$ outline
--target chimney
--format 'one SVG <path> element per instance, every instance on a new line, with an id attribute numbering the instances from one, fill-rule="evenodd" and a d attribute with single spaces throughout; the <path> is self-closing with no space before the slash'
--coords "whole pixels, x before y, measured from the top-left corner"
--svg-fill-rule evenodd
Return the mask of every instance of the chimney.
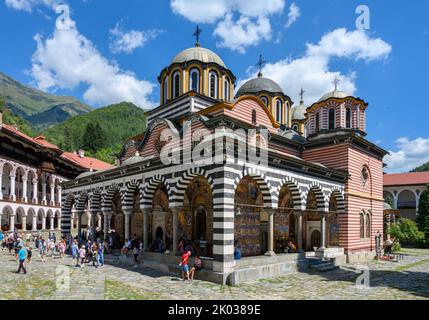
<path id="1" fill-rule="evenodd" d="M 78 154 L 80 158 L 84 158 L 85 154 L 85 151 L 81 149 L 78 151 Z"/>

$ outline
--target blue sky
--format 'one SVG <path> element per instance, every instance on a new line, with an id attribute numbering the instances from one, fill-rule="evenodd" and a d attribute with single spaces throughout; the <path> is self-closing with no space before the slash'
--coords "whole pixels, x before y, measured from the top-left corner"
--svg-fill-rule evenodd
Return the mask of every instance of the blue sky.
<path id="1" fill-rule="evenodd" d="M 95 107 L 124 100 L 132 101 L 142 107 L 155 106 L 159 100 L 158 74 L 182 50 L 195 44 L 192 35 L 197 22 L 203 30 L 201 44 L 218 53 L 237 77 L 239 83 L 255 75 L 254 64 L 262 53 L 268 62 L 263 74 L 276 80 L 297 104 L 299 88 L 303 86 L 306 91 L 306 103 L 311 103 L 332 88 L 331 81 L 337 73 L 342 80 L 340 89 L 353 93 L 368 102 L 367 119 L 368 139 L 391 151 L 392 156 L 385 158 L 391 172 L 407 171 L 429 160 L 429 107 L 425 105 L 423 95 L 428 91 L 429 21 L 426 17 L 429 7 L 428 1 L 415 1 L 411 4 L 400 1 L 366 1 L 240 0 L 129 0 L 113 1 L 91 0 L 0 0 L 0 70 L 18 80 L 52 93 L 71 95 Z M 365 4 L 370 10 L 370 29 L 365 31 L 356 29 L 356 7 Z M 59 22 L 55 21 L 59 16 L 66 17 Z M 54 10 L 62 4 L 59 11 Z"/>

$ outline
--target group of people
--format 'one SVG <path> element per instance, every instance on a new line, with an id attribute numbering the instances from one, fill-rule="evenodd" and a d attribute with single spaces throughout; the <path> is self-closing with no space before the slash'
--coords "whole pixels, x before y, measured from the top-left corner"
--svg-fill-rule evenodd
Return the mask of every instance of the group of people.
<path id="1" fill-rule="evenodd" d="M 72 257 L 76 260 L 76 266 L 81 268 L 87 263 L 91 263 L 96 268 L 104 266 L 104 255 L 105 249 L 107 245 L 107 241 L 92 242 L 91 240 L 88 240 L 79 247 L 78 240 L 73 240 L 72 244 L 70 249 Z"/>
<path id="2" fill-rule="evenodd" d="M 184 280 L 193 281 L 196 271 L 198 271 L 202 269 L 202 261 L 199 255 L 195 256 L 194 263 L 193 267 L 189 268 L 189 260 L 192 254 L 192 252 L 191 251 L 187 251 L 182 254 L 180 263 L 179 264 L 179 268 L 181 269 L 183 282 Z"/>

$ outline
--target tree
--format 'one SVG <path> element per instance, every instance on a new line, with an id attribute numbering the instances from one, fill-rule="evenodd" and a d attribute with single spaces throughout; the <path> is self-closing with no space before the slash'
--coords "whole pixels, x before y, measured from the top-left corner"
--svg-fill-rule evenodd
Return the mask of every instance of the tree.
<path id="1" fill-rule="evenodd" d="M 89 122 L 86 128 L 85 132 L 83 136 L 82 149 L 83 149 L 90 152 L 95 154 L 96 152 L 104 147 L 106 143 L 106 137 L 104 131 L 98 122 L 97 123 Z"/>
<path id="2" fill-rule="evenodd" d="M 429 244 L 429 184 L 428 184 L 425 191 L 421 193 L 418 211 L 417 223 L 419 230 L 423 232 L 425 236 L 425 242 Z"/>
<path id="3" fill-rule="evenodd" d="M 402 218 L 398 223 L 390 227 L 389 232 L 390 236 L 396 239 L 401 243 L 410 245 L 422 243 L 420 242 L 424 240 L 424 233 L 419 230 L 416 223 L 410 219 Z"/>

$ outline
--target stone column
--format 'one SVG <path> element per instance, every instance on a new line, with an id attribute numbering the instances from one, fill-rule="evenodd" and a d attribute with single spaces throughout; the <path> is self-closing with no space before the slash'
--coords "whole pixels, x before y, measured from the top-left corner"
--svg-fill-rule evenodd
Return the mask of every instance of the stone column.
<path id="1" fill-rule="evenodd" d="M 103 212 L 104 222 L 103 231 L 104 235 L 104 239 L 107 239 L 108 229 L 109 231 L 108 227 L 109 229 L 108 222 L 108 214 L 107 212 Z"/>
<path id="2" fill-rule="evenodd" d="M 113 215 L 113 212 L 109 212 L 108 215 L 108 221 L 107 219 L 108 223 L 108 228 L 110 231 L 111 227 L 111 219 Z"/>
<path id="3" fill-rule="evenodd" d="M 51 194 L 50 201 L 50 205 L 54 206 L 55 204 L 55 181 L 54 179 L 50 186 L 50 196 Z"/>
<path id="4" fill-rule="evenodd" d="M 178 249 L 178 220 L 179 208 L 174 208 L 172 209 L 173 221 L 173 242 L 171 254 L 175 256 L 178 252 L 177 247 Z"/>
<path id="5" fill-rule="evenodd" d="M 15 188 L 15 178 L 16 180 L 15 176 L 10 176 L 10 199 L 11 197 L 12 201 L 16 201 Z"/>
<path id="6" fill-rule="evenodd" d="M 38 181 L 37 179 L 33 179 L 32 181 L 33 185 L 33 197 L 32 202 L 36 204 L 38 203 Z"/>
<path id="7" fill-rule="evenodd" d="M 86 216 L 87 214 L 87 218 L 88 224 L 87 222 L 88 229 L 90 229 L 92 225 L 92 216 L 91 212 L 85 212 Z"/>
<path id="8" fill-rule="evenodd" d="M 297 219 L 297 248 L 298 252 L 303 252 L 302 235 L 303 214 L 302 212 L 301 212 L 300 212 L 296 215 Z"/>
<path id="9" fill-rule="evenodd" d="M 148 239 L 148 228 L 149 212 L 147 211 L 143 211 L 143 249 L 144 251 L 148 251 L 149 250 Z"/>
<path id="10" fill-rule="evenodd" d="M 28 180 L 27 179 L 23 179 L 22 184 L 23 182 L 23 192 L 22 199 L 24 203 L 25 201 L 25 204 L 28 200 L 27 193 L 27 184 Z"/>
<path id="11" fill-rule="evenodd" d="M 57 203 L 60 207 L 62 203 L 61 199 L 62 189 L 61 185 L 58 185 L 57 188 Z"/>
<path id="12" fill-rule="evenodd" d="M 15 229 L 15 215 L 11 215 L 10 218 L 10 230 L 12 233 Z"/>
<path id="13" fill-rule="evenodd" d="M 32 221 L 32 231 L 37 231 L 37 214 L 33 214 Z"/>
<path id="14" fill-rule="evenodd" d="M 394 195 L 394 209 L 398 209 L 398 195 Z"/>
<path id="15" fill-rule="evenodd" d="M 265 210 L 268 214 L 268 251 L 264 254 L 267 256 L 275 256 L 274 247 L 274 209 L 265 209 Z"/>
<path id="16" fill-rule="evenodd" d="M 42 230 L 46 230 L 46 217 L 42 216 Z"/>
<path id="17" fill-rule="evenodd" d="M 78 238 L 80 242 L 81 239 L 81 231 L 82 233 L 81 226 L 82 215 L 85 213 L 81 212 L 76 212 L 76 213 L 78 220 L 77 226 L 78 228 Z"/>
<path id="18" fill-rule="evenodd" d="M 125 212 L 124 210 L 124 215 L 125 221 L 124 225 L 125 229 L 124 231 L 125 239 L 130 239 L 130 222 L 131 210 L 126 210 Z"/>
<path id="19" fill-rule="evenodd" d="M 26 231 L 27 218 L 24 214 L 22 217 L 22 224 L 21 229 L 22 231 Z"/>
<path id="20" fill-rule="evenodd" d="M 42 182 L 42 204 L 45 205 L 47 204 L 46 190 L 46 186 L 47 186 L 46 182 Z"/>
<path id="21" fill-rule="evenodd" d="M 102 225 L 102 218 L 101 214 L 99 215 L 100 214 L 95 215 L 97 216 L 97 227 L 101 230 L 103 226 Z"/>
<path id="22" fill-rule="evenodd" d="M 55 230 L 54 225 L 54 216 L 53 214 L 50 218 L 50 231 L 54 231 Z"/>
<path id="23" fill-rule="evenodd" d="M 321 213 L 320 212 L 321 218 L 321 248 L 319 249 L 325 249 L 326 247 L 326 219 L 327 213 L 325 212 Z"/>

